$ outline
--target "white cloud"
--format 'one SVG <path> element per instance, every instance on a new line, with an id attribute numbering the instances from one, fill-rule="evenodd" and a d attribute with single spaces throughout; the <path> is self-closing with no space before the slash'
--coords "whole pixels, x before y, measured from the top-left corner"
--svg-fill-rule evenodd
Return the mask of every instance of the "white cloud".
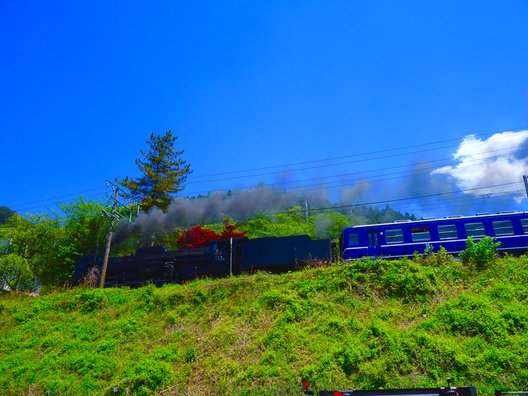
<path id="1" fill-rule="evenodd" d="M 445 174 L 453 177 L 458 188 L 476 196 L 487 194 L 505 193 L 524 188 L 522 184 L 524 174 L 528 173 L 528 154 L 525 150 L 528 143 L 528 130 L 522 131 L 496 133 L 484 141 L 474 135 L 465 136 L 452 158 L 459 163 L 455 165 L 439 168 L 433 171 L 432 174 Z M 497 186 L 502 184 L 516 182 L 521 184 Z M 518 199 L 522 196 L 517 194 Z"/>

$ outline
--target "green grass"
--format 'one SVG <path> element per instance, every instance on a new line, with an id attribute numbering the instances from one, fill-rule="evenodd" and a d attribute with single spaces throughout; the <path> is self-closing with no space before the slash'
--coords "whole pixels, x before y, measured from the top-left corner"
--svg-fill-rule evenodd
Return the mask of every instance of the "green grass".
<path id="1" fill-rule="evenodd" d="M 217 280 L 201 280 L 184 285 L 150 286 L 138 289 L 74 289 L 37 297 L 7 296 L 0 300 L 0 393 L 9 395 L 74 394 L 98 395 L 102 394 L 265 395 L 299 394 L 301 380 L 310 380 L 316 389 L 341 388 L 367 389 L 377 388 L 446 386 L 445 377 L 452 377 L 456 386 L 476 385 L 479 394 L 492 395 L 493 389 L 528 390 L 528 258 L 504 258 L 479 271 L 471 271 L 446 256 L 399 261 L 359 261 L 277 275 L 261 273 Z"/>

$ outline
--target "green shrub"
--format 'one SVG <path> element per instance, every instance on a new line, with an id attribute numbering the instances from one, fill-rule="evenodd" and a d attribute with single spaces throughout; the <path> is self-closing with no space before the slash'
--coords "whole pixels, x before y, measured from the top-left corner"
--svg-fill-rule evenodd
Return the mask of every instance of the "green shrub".
<path id="1" fill-rule="evenodd" d="M 415 253 L 413 261 L 414 261 L 422 265 L 433 266 L 445 266 L 453 263 L 454 259 L 452 255 L 449 254 L 445 248 L 442 245 L 437 252 L 434 252 L 432 247 L 426 251 L 425 250 L 423 255 L 416 252 Z"/>
<path id="2" fill-rule="evenodd" d="M 198 357 L 198 352 L 196 348 L 189 348 L 185 353 L 185 360 L 187 363 L 191 363 L 196 361 Z"/>
<path id="3" fill-rule="evenodd" d="M 133 394 L 150 394 L 157 389 L 169 381 L 172 373 L 171 367 L 168 363 L 148 358 L 140 361 L 132 368 L 129 379 L 130 383 L 129 388 Z"/>
<path id="4" fill-rule="evenodd" d="M 106 305 L 108 301 L 105 291 L 100 289 L 88 289 L 84 290 L 76 296 L 76 302 L 79 304 L 81 312 L 86 313 L 92 312 L 100 309 Z"/>
<path id="5" fill-rule="evenodd" d="M 500 311 L 496 310 L 488 299 L 484 296 L 463 293 L 458 297 L 440 305 L 437 312 L 438 318 L 442 321 L 444 328 L 453 334 L 458 334 L 475 337 L 483 337 L 488 340 L 498 339 L 504 339 L 508 330 L 509 324 L 506 318 L 501 315 Z"/>
<path id="6" fill-rule="evenodd" d="M 421 301 L 428 295 L 434 293 L 435 277 L 430 267 L 421 266 L 409 260 L 392 261 L 390 266 L 382 277 L 382 284 L 388 295 L 402 298 L 406 300 L 416 300 Z"/>
<path id="7" fill-rule="evenodd" d="M 463 261 L 465 263 L 470 265 L 470 267 L 479 270 L 485 269 L 487 266 L 497 259 L 497 249 L 501 243 L 499 242 L 494 242 L 494 238 L 487 236 L 474 243 L 473 238 L 468 237 L 466 244 L 466 249 L 460 252 L 459 256 Z"/>

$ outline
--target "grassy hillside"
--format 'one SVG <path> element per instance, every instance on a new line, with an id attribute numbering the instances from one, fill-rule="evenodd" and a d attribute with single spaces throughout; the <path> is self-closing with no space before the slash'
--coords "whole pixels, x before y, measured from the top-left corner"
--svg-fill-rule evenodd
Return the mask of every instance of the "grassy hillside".
<path id="1" fill-rule="evenodd" d="M 394 261 L 361 261 L 307 269 L 282 275 L 257 274 L 217 280 L 201 280 L 189 284 L 135 289 L 77 289 L 36 297 L 6 297 L 0 301 L 0 388 L 2 394 L 102 394 L 175 394 L 196 395 L 219 394 L 261 395 L 298 394 L 302 379 L 309 379 L 317 389 L 445 386 L 445 377 L 452 377 L 456 385 L 476 385 L 479 394 L 492 395 L 492 389 L 528 389 L 528 269 L 528 258 L 506 258 L 481 271 L 471 270 L 443 255 L 425 259 Z"/>

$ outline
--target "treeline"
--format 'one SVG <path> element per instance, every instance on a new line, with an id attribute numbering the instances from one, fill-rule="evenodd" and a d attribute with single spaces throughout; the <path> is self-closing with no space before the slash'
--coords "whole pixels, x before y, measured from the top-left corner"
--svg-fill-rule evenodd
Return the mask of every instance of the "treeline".
<path id="1" fill-rule="evenodd" d="M 76 261 L 85 256 L 102 256 L 109 224 L 103 213 L 110 212 L 109 208 L 99 202 L 88 202 L 81 198 L 76 202 L 60 205 L 58 211 L 47 214 L 32 214 L 24 217 L 10 210 L 3 211 L 6 215 L 0 223 L 0 290 L 26 290 L 46 289 L 65 286 L 73 273 Z M 285 236 L 306 234 L 316 238 L 338 239 L 345 226 L 390 221 L 407 218 L 414 219 L 412 215 L 399 213 L 388 206 L 382 209 L 361 206 L 345 211 L 326 210 L 308 214 L 300 207 L 293 207 L 281 213 L 273 214 L 261 212 L 248 219 L 241 221 L 231 218 L 216 223 L 202 224 L 202 229 L 216 231 L 220 236 L 225 230 L 226 224 L 250 238 L 269 236 Z M 112 255 L 120 255 L 133 254 L 137 248 L 149 245 L 165 246 L 172 250 L 180 249 L 188 229 L 181 226 L 175 226 L 172 230 L 152 232 L 147 240 L 139 231 L 130 233 L 112 246 Z M 125 225 L 118 223 L 118 230 Z"/>
<path id="2" fill-rule="evenodd" d="M 14 212 L 14 211 L 9 208 L 5 206 L 0 206 L 0 224 L 4 224 L 9 217 L 16 212 Z"/>
<path id="3" fill-rule="evenodd" d="M 83 256 L 97 254 L 103 245 L 108 225 L 101 211 L 108 208 L 101 204 L 96 202 L 87 202 L 81 199 L 77 202 L 61 205 L 58 211 L 48 214 L 31 214 L 24 217 L 14 213 L 10 215 L 0 227 L 1 250 L 0 255 L 0 288 L 11 290 L 35 290 L 41 287 L 50 288 L 64 285 L 71 276 L 76 261 Z"/>

